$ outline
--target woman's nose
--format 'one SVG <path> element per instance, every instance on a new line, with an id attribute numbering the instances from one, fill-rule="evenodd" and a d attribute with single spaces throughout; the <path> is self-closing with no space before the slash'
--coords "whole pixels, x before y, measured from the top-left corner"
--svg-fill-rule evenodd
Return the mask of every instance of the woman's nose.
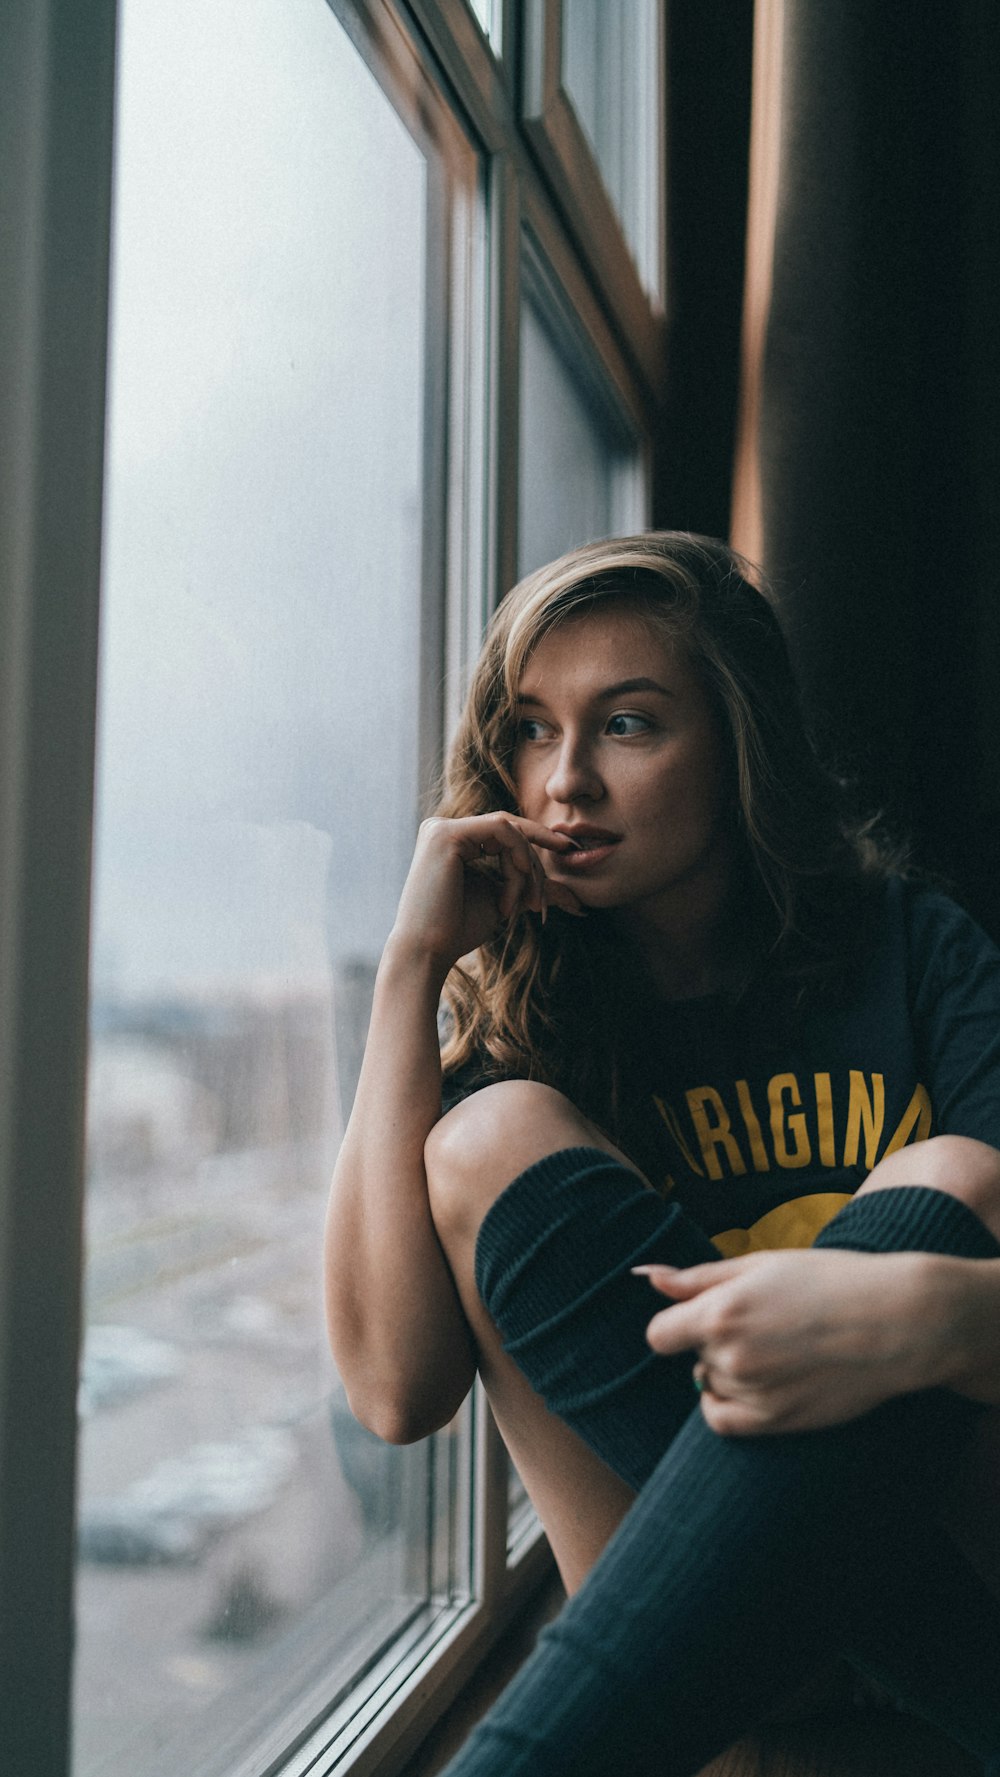
<path id="1" fill-rule="evenodd" d="M 582 799 L 597 800 L 603 793 L 603 786 L 589 751 L 578 743 L 567 740 L 560 748 L 546 783 L 546 792 L 551 802 L 569 804 Z"/>

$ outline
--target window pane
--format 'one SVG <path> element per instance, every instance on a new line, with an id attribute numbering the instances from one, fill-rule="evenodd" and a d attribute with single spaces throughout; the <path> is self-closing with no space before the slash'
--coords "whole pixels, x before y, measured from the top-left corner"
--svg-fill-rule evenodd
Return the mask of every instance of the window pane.
<path id="1" fill-rule="evenodd" d="M 438 1593 L 456 1585 L 452 1438 L 406 1451 L 385 1447 L 355 1424 L 325 1349 L 319 1286 L 321 1227 L 329 1170 L 356 1081 L 374 970 L 408 860 L 417 808 L 426 162 L 323 0 L 175 0 L 169 7 L 124 0 L 121 23 L 89 1114 L 87 1328 L 82 1392 L 75 1768 L 78 1777 L 216 1777 L 252 1747 L 273 1758 L 288 1719 L 316 1713 L 335 1686 Z"/>
<path id="2" fill-rule="evenodd" d="M 495 52 L 500 54 L 502 35 L 502 10 L 503 0 L 468 0 L 471 9 Z"/>
<path id="3" fill-rule="evenodd" d="M 658 0 L 621 0 L 610 6 L 603 0 L 562 0 L 562 83 L 592 149 L 605 186 L 618 215 L 644 285 L 650 294 L 659 295 L 659 195 L 660 191 L 659 138 Z"/>
<path id="4" fill-rule="evenodd" d="M 579 544 L 610 534 L 616 528 L 618 488 L 622 466 L 628 459 L 622 439 L 588 391 L 579 369 L 557 342 L 552 328 L 533 296 L 529 295 L 522 306 L 519 496 L 519 575 L 525 574 Z"/>

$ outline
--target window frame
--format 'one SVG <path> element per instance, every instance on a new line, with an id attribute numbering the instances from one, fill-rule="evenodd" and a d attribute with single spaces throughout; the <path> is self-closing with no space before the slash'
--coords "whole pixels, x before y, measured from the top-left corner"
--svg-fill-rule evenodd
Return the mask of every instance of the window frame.
<path id="1" fill-rule="evenodd" d="M 0 1728 L 13 1763 L 59 1777 L 69 1770 L 77 1372 L 80 1354 L 83 1166 L 89 924 L 117 0 L 76 7 L 63 0 L 28 0 L 16 9 L 2 79 L 0 189 L 13 240 L 0 301 L 0 365 L 15 396 L 0 412 L 0 559 L 11 594 L 0 605 L 0 712 L 7 764 L 0 793 L 0 959 L 9 987 L 0 998 L 0 1075 L 11 1088 L 0 1103 L 0 1430 L 0 1636 L 15 1653 Z M 603 390 L 642 442 L 640 502 L 648 508 L 652 443 L 661 391 L 663 325 L 642 293 L 626 253 L 613 263 L 594 250 L 611 210 L 598 180 L 561 202 L 514 87 L 520 47 L 539 11 L 535 0 L 504 0 L 502 48 L 494 54 L 464 0 L 326 0 L 409 126 L 418 132 L 429 89 L 446 133 L 464 138 L 476 178 L 439 218 L 448 246 L 438 299 L 447 313 L 447 345 L 428 303 L 428 542 L 422 567 L 422 672 L 430 692 L 421 703 L 422 780 L 430 784 L 488 613 L 516 576 L 519 335 L 524 241 L 552 307 L 599 370 Z M 255 1773 L 396 1772 L 552 1564 L 539 1527 L 520 1527 L 508 1561 L 506 1455 L 480 1390 L 474 1408 L 473 1598 L 428 1612 L 428 1622 L 372 1669 L 364 1700 L 321 1704 L 293 1750 L 278 1745 L 254 1754 Z"/>
<path id="2" fill-rule="evenodd" d="M 63 0 L 37 0 L 12 8 L 0 78 L 0 210 L 8 226 L 0 291 L 0 365 L 10 398 L 0 405 L 0 711 L 5 765 L 0 788 L 0 1060 L 0 1437 L 0 1640 L 5 1650 L 0 1739 L 12 1767 L 60 1777 L 68 1762 L 77 1376 L 79 1353 L 84 1076 L 87 1021 L 87 944 L 102 486 L 115 34 L 115 0 L 76 7 Z"/>
<path id="3" fill-rule="evenodd" d="M 644 377 L 659 384 L 664 372 L 664 317 L 666 306 L 665 223 L 665 118 L 661 102 L 658 127 L 659 211 L 656 288 L 649 294 L 642 285 L 618 212 L 608 194 L 595 157 L 562 81 L 563 0 L 524 0 L 522 123 L 543 174 L 602 290 L 622 318 L 626 338 Z M 661 98 L 665 97 L 665 0 L 656 0 L 657 40 L 655 73 Z"/>

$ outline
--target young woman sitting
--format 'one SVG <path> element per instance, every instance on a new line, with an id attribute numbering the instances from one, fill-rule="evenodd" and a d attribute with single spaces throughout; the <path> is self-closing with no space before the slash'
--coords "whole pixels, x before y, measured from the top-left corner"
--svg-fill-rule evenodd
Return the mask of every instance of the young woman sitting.
<path id="1" fill-rule="evenodd" d="M 1000 954 L 953 902 L 912 882 L 871 827 L 851 822 L 806 737 L 779 622 L 747 567 L 719 542 L 661 532 L 586 546 L 526 579 L 499 607 L 475 673 L 436 816 L 424 824 L 380 969 L 361 1084 L 334 1178 L 326 1242 L 330 1340 L 355 1413 L 383 1438 L 408 1442 L 447 1423 L 480 1370 L 499 1426 L 546 1529 L 571 1599 L 513 1685 L 455 1761 L 455 1777 L 624 1771 L 686 1777 L 764 1716 L 831 1654 L 841 1655 L 985 1762 L 1000 1756 L 1000 1606 L 947 1523 L 947 1498 L 1000 1404 Z M 444 993 L 443 1098 L 438 1019 Z"/>

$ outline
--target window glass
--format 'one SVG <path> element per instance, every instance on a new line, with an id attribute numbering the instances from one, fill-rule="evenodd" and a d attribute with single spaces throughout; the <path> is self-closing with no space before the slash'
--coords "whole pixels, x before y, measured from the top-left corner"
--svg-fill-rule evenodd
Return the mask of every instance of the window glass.
<path id="1" fill-rule="evenodd" d="M 82 1377 L 74 1777 L 199 1777 L 268 1767 L 281 1748 L 396 1631 L 467 1581 L 466 1541 L 456 1529 L 459 1430 L 405 1451 L 384 1446 L 354 1423 L 326 1350 L 318 1279 L 328 1173 L 357 1079 L 376 960 L 393 915 L 417 820 L 426 187 L 433 172 L 323 0 L 176 0 L 168 7 L 123 0 L 121 23 L 87 1159 L 87 1323 Z"/>
<path id="2" fill-rule="evenodd" d="M 494 50 L 499 53 L 501 48 L 503 0 L 468 0 L 471 9 Z"/>
<path id="3" fill-rule="evenodd" d="M 659 90 L 659 0 L 619 0 L 612 6 L 604 0 L 562 0 L 562 83 L 592 149 L 606 189 L 616 209 L 645 288 L 652 295 L 659 295 Z"/>
<path id="4" fill-rule="evenodd" d="M 520 355 L 519 575 L 523 575 L 577 545 L 610 534 L 616 527 L 622 465 L 630 459 L 620 432 L 588 390 L 587 382 L 561 341 L 540 304 L 530 291 L 522 306 Z"/>

